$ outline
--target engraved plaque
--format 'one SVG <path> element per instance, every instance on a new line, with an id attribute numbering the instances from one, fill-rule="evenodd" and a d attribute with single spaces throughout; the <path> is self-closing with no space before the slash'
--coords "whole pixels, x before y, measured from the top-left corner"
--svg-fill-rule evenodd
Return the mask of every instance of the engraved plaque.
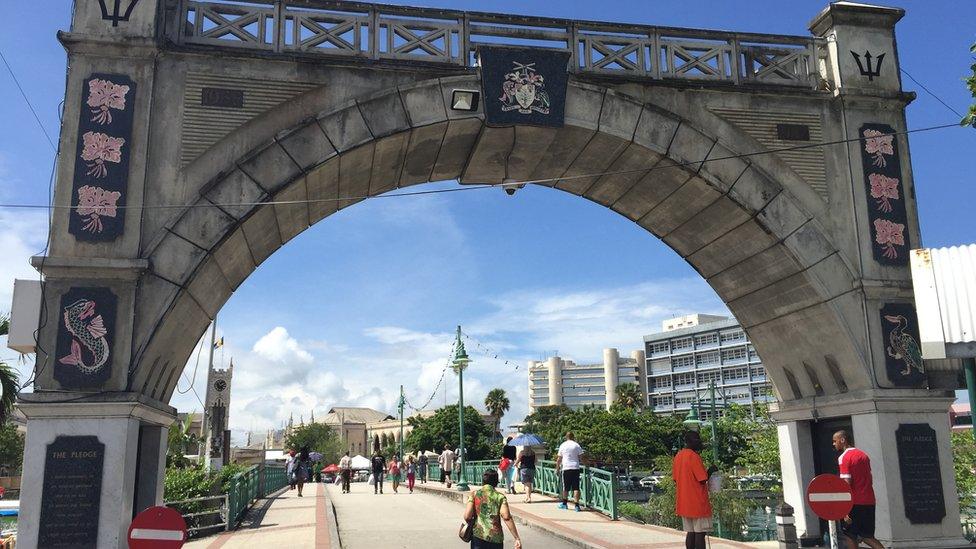
<path id="1" fill-rule="evenodd" d="M 900 424 L 896 432 L 896 441 L 905 511 L 906 516 L 912 524 L 937 524 L 942 522 L 946 513 L 938 449 L 935 430 L 926 423 L 919 424 Z"/>
<path id="2" fill-rule="evenodd" d="M 230 108 L 244 108 L 244 91 L 240 90 L 221 88 L 205 87 L 201 89 L 201 105 Z"/>
<path id="3" fill-rule="evenodd" d="M 100 502 L 105 446 L 94 436 L 58 436 L 47 448 L 45 454 L 44 471 L 39 528 L 39 546 L 47 548 L 66 548 L 79 549 L 96 547 L 99 521 Z"/>

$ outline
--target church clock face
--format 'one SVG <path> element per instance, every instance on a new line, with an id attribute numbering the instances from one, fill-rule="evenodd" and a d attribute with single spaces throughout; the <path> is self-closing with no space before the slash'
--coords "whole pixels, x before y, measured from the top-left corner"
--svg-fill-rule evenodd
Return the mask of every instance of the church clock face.
<path id="1" fill-rule="evenodd" d="M 223 392 L 227 387 L 227 383 L 224 379 L 219 379 L 214 382 L 213 387 L 215 391 L 219 392 Z"/>

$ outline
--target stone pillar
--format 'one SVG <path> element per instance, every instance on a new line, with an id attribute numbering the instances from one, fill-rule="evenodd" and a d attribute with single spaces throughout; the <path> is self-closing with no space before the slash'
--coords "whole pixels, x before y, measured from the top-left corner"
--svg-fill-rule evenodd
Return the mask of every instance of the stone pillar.
<path id="1" fill-rule="evenodd" d="M 18 545 L 27 548 L 40 547 L 40 531 L 50 534 L 52 527 L 58 526 L 70 532 L 72 528 L 60 511 L 52 516 L 42 516 L 42 509 L 75 493 L 83 503 L 91 503 L 91 517 L 78 517 L 72 520 L 97 522 L 97 538 L 74 538 L 66 545 L 87 544 L 101 548 L 127 548 L 127 531 L 133 516 L 147 506 L 161 505 L 166 446 L 165 437 L 168 427 L 175 418 L 175 409 L 133 393 L 115 393 L 70 398 L 67 403 L 63 394 L 41 393 L 24 395 L 17 405 L 27 418 L 27 430 L 19 522 Z M 89 491 L 101 494 L 96 503 L 86 496 L 82 485 L 81 491 L 65 488 L 67 482 L 58 475 L 72 475 L 72 463 L 85 463 L 84 473 L 96 473 L 91 464 L 101 460 L 100 483 L 89 483 Z M 98 447 L 101 456 L 72 456 L 70 447 L 85 436 Z M 49 488 L 58 488 L 58 494 L 44 494 L 46 481 Z M 50 449 L 56 441 L 61 452 L 56 453 Z M 47 466 L 51 458 L 59 461 Z"/>
<path id="2" fill-rule="evenodd" d="M 649 407 L 650 403 L 647 401 L 648 395 L 648 381 L 646 367 L 646 360 L 645 351 L 641 350 L 636 350 L 631 352 L 631 358 L 635 360 L 637 364 L 638 378 L 638 382 L 644 403 L 644 407 Z"/>
<path id="3" fill-rule="evenodd" d="M 818 410 L 829 411 L 832 418 L 850 418 L 855 446 L 865 452 L 871 460 L 873 487 L 876 498 L 876 537 L 887 549 L 945 549 L 971 546 L 963 539 L 953 467 L 948 410 L 954 395 L 949 391 L 876 389 L 825 397 L 814 405 L 809 402 L 781 402 L 771 407 L 773 420 L 777 421 L 785 501 L 796 509 L 796 524 L 802 538 L 818 538 L 821 534 L 805 500 L 806 486 L 815 474 L 814 463 L 815 444 L 830 444 L 824 437 L 818 442 L 814 440 L 811 428 L 813 421 L 825 420 Z M 926 440 L 905 433 L 924 431 Z"/>
<path id="4" fill-rule="evenodd" d="M 549 405 L 558 405 L 562 404 L 562 395 L 561 370 L 562 362 L 559 357 L 550 357 L 546 362 L 548 376 L 549 398 Z"/>
<path id="5" fill-rule="evenodd" d="M 619 354 L 616 348 L 606 348 L 603 352 L 603 358 L 605 382 L 605 405 L 608 410 L 617 398 L 616 389 L 618 385 L 618 370 Z"/>
<path id="6" fill-rule="evenodd" d="M 887 410 L 852 416 L 855 446 L 867 453 L 871 460 L 874 489 L 877 501 L 876 514 L 877 525 L 876 538 L 890 549 L 951 548 L 969 546 L 962 534 L 957 492 L 954 475 L 948 410 L 953 398 L 932 399 L 927 405 L 913 403 L 914 412 L 907 406 L 898 406 L 899 411 Z M 941 475 L 941 487 L 945 502 L 945 515 L 941 521 L 927 524 L 908 519 L 903 488 L 902 467 L 907 475 L 918 474 L 910 465 L 900 463 L 897 433 L 901 425 L 926 425 L 933 430 L 938 451 L 938 465 Z"/>
<path id="7" fill-rule="evenodd" d="M 812 439 L 809 421 L 787 421 L 777 424 L 779 448 L 783 486 L 783 500 L 794 508 L 796 529 L 799 539 L 819 540 L 822 536 L 819 520 L 805 502 L 805 488 L 815 475 L 814 455 L 812 449 Z"/>

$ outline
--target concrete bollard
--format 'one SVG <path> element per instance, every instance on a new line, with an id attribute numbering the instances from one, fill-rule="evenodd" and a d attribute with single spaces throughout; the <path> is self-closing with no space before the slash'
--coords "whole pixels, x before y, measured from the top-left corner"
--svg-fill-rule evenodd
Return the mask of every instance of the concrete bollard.
<path id="1" fill-rule="evenodd" d="M 777 534 L 780 549 L 798 549 L 798 544 L 793 507 L 783 501 L 778 507 L 776 512 Z"/>

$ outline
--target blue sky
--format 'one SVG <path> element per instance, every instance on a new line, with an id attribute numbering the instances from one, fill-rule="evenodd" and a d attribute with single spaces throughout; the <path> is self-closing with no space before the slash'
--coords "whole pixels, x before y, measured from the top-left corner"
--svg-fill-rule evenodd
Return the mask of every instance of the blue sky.
<path id="1" fill-rule="evenodd" d="M 514 405 L 505 422 L 519 421 L 526 411 L 525 361 L 556 352 L 579 361 L 599 360 L 604 346 L 617 346 L 624 355 L 641 346 L 641 335 L 658 330 L 662 318 L 690 312 L 724 312 L 724 305 L 690 267 L 656 238 L 607 209 L 557 191 L 528 188 L 511 198 L 496 190 L 368 201 L 343 211 L 305 232 L 278 252 L 247 280 L 220 313 L 219 330 L 228 344 L 216 359 L 237 364 L 231 419 L 234 430 L 276 426 L 290 414 L 323 414 L 331 405 L 367 405 L 391 411 L 401 382 L 411 403 L 422 404 L 438 381 L 458 322 L 490 352 L 468 342 L 474 361 L 466 381 L 467 402 L 479 402 L 490 387 L 507 389 Z M 805 35 L 807 24 L 827 3 L 794 1 L 570 2 L 426 0 L 409 2 L 414 5 L 648 24 Z M 976 201 L 972 172 L 976 131 L 954 129 L 912 135 L 910 140 L 924 246 L 940 246 L 973 242 L 972 206 Z M 897 28 L 901 66 L 960 112 L 970 101 L 962 79 L 972 59 L 967 49 L 976 37 L 963 14 L 971 12 L 971 2 L 924 1 L 898 2 L 908 13 Z M 0 3 L 0 46 L 53 139 L 58 133 L 57 107 L 64 94 L 65 54 L 54 33 L 67 27 L 71 6 L 67 0 L 38 0 L 28 26 L 21 8 L 10 2 Z M 0 67 L 0 118 L 8 130 L 0 132 L 0 203 L 46 203 L 53 153 L 4 68 Z M 44 247 L 46 217 L 42 212 L 0 209 L 0 310 L 8 307 L 13 278 L 35 277 L 26 260 Z M 904 88 L 920 92 L 908 111 L 909 128 L 956 122 L 957 117 L 906 78 Z M 201 409 L 191 391 L 172 400 L 182 410 Z M 456 398 L 455 380 L 450 377 L 446 396 L 439 392 L 434 403 Z M 202 396 L 204 376 L 201 371 L 194 384 Z M 188 388 L 192 362 L 181 389 Z"/>

